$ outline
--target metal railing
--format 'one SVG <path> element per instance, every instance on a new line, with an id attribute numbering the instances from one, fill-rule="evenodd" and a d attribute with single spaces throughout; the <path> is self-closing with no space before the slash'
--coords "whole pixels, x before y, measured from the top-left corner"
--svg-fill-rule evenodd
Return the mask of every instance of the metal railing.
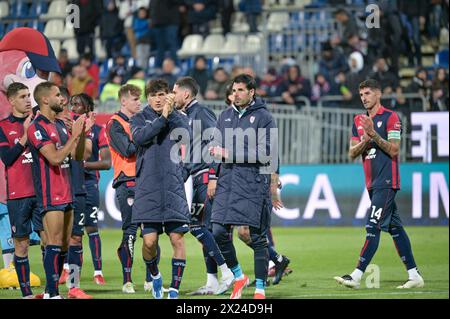
<path id="1" fill-rule="evenodd" d="M 364 112 L 362 105 L 356 108 L 330 107 L 323 106 L 324 102 L 343 102 L 341 95 L 321 98 L 316 106 L 311 106 L 308 99 L 301 99 L 304 106 L 299 109 L 295 106 L 268 102 L 267 106 L 275 118 L 279 132 L 279 151 L 281 164 L 322 163 L 326 164 L 337 163 L 347 163 L 351 161 L 347 156 L 351 137 L 351 130 L 353 123 L 353 119 L 356 114 Z M 403 162 L 411 159 L 411 138 L 409 126 L 409 117 L 399 112 L 397 112 L 403 124 L 404 133 L 402 138 L 399 158 Z M 218 115 L 227 108 L 223 101 L 209 101 L 201 101 Z M 119 107 L 117 102 L 109 102 L 101 105 L 95 110 L 99 113 L 103 112 L 110 113 L 115 112 Z M 423 99 L 419 94 L 407 94 L 404 98 L 413 99 Z M 394 95 L 386 98 L 397 98 Z"/>

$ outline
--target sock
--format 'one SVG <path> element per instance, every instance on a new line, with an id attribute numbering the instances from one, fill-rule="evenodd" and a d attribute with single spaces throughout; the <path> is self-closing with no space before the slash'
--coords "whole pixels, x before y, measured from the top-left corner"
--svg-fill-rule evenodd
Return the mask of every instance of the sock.
<path id="1" fill-rule="evenodd" d="M 259 279 L 257 277 L 255 282 L 256 288 L 257 290 L 261 290 L 264 291 L 265 287 L 265 283 L 263 279 Z M 263 293 L 264 295 L 264 292 Z"/>
<path id="2" fill-rule="evenodd" d="M 256 245 L 253 247 L 254 253 L 254 269 L 255 277 L 256 279 L 260 279 L 265 283 L 267 278 L 268 272 L 268 265 L 269 257 L 267 245 L 261 244 L 263 245 Z"/>
<path id="3" fill-rule="evenodd" d="M 363 277 L 363 273 L 360 269 L 356 268 L 350 275 L 354 280 L 358 282 L 361 281 L 362 275 Z"/>
<path id="4" fill-rule="evenodd" d="M 151 272 L 149 267 L 146 267 L 146 281 L 148 282 L 152 282 L 153 278 L 152 277 L 152 272 Z M 158 244 L 157 248 L 156 265 L 158 265 L 160 260 L 160 255 L 161 249 L 160 251 L 160 247 Z M 147 263 L 146 260 L 144 258 L 144 263 L 148 264 Z M 156 273 L 159 272 L 157 267 L 156 269 Z"/>
<path id="5" fill-rule="evenodd" d="M 218 269 L 217 268 L 217 264 L 213 257 L 210 256 L 206 247 L 202 245 L 202 249 L 207 273 L 217 273 Z"/>
<path id="6" fill-rule="evenodd" d="M 270 226 L 267 233 L 267 235 L 268 245 L 273 247 L 274 249 L 275 244 L 273 239 L 273 235 Z"/>
<path id="7" fill-rule="evenodd" d="M 30 270 L 28 256 L 24 257 L 19 257 L 15 255 L 14 256 L 14 263 L 16 271 L 18 278 L 19 284 L 22 294 L 23 297 L 27 296 L 32 295 L 32 292 L 30 286 Z"/>
<path id="8" fill-rule="evenodd" d="M 233 278 L 234 276 L 232 272 L 228 267 L 225 262 L 225 264 L 224 264 L 220 266 L 219 267 L 221 271 L 222 276 L 222 280 L 224 279 Z"/>
<path id="9" fill-rule="evenodd" d="M 53 297 L 59 295 L 58 285 L 59 273 L 60 265 L 59 267 L 60 260 L 61 246 L 53 245 L 46 245 L 46 251 L 44 261 L 44 267 L 46 275 L 46 288 L 48 292 L 50 297 Z"/>
<path id="10" fill-rule="evenodd" d="M 269 258 L 272 262 L 276 263 L 281 262 L 282 258 L 282 256 L 276 252 L 274 248 L 272 248 L 274 247 L 269 245 L 268 248 Z"/>
<path id="11" fill-rule="evenodd" d="M 68 262 L 67 258 L 68 256 L 68 252 L 66 251 L 61 251 L 59 259 L 59 276 L 61 276 L 63 268 L 68 270 Z M 65 266 L 67 263 L 67 269 Z"/>
<path id="12" fill-rule="evenodd" d="M 104 276 L 103 275 L 103 274 L 101 270 L 95 270 L 94 273 L 94 277 L 98 275 Z"/>
<path id="13" fill-rule="evenodd" d="M 358 264 L 356 268 L 364 272 L 375 254 L 377 250 L 379 244 L 380 238 L 380 230 L 373 226 L 366 226 L 366 231 L 367 231 L 365 243 L 361 251 Z"/>
<path id="14" fill-rule="evenodd" d="M 153 280 L 159 273 L 157 258 L 157 257 L 154 258 L 150 260 L 146 260 L 144 257 L 144 261 L 147 267 L 147 273 L 150 273 Z"/>
<path id="15" fill-rule="evenodd" d="M 218 277 L 217 278 L 217 273 L 213 274 L 209 273 L 207 273 L 207 280 L 206 285 L 207 287 L 211 287 L 214 291 L 215 290 L 218 288 L 219 284 Z"/>
<path id="16" fill-rule="evenodd" d="M 275 266 L 275 263 L 271 260 L 269 260 L 268 268 L 270 269 L 271 268 Z"/>
<path id="17" fill-rule="evenodd" d="M 239 264 L 237 264 L 237 265 L 231 268 L 231 270 L 233 273 L 235 279 L 239 280 L 244 278 L 244 276 L 241 268 Z"/>
<path id="18" fill-rule="evenodd" d="M 69 279 L 68 277 L 69 284 L 69 288 L 79 288 L 80 286 L 80 282 L 81 272 L 83 260 L 83 249 L 81 245 L 76 245 L 78 246 L 69 246 L 68 262 L 69 266 Z"/>
<path id="19" fill-rule="evenodd" d="M 95 272 L 96 271 L 101 271 L 102 269 L 102 263 L 101 244 L 101 240 L 98 232 L 96 232 L 88 234 L 89 240 L 89 245 L 91 253 L 93 263 Z"/>
<path id="20" fill-rule="evenodd" d="M 217 264 L 217 265 L 221 265 L 225 263 L 225 260 L 213 236 L 209 230 L 204 226 L 196 226 L 191 228 L 191 234 L 195 236 L 203 246 L 207 252 L 207 256 L 209 256 L 213 258 Z M 206 259 L 205 262 L 206 264 Z"/>
<path id="21" fill-rule="evenodd" d="M 123 275 L 123 284 L 127 283 L 128 282 L 132 282 L 131 275 L 133 260 L 132 254 L 131 254 L 128 243 L 126 242 L 122 242 L 122 243 L 118 250 L 118 255 L 121 262 Z"/>
<path id="22" fill-rule="evenodd" d="M 179 290 L 181 283 L 184 270 L 186 264 L 186 260 L 184 259 L 180 259 L 172 258 L 172 281 L 170 287 Z"/>
<path id="23" fill-rule="evenodd" d="M 408 278 L 410 279 L 414 279 L 420 277 L 420 275 L 416 267 L 415 268 L 409 269 L 407 270 L 408 274 Z"/>
<path id="24" fill-rule="evenodd" d="M 393 227 L 389 231 L 393 239 L 398 253 L 407 270 L 411 269 L 416 268 L 416 264 L 413 255 L 409 238 L 403 227 Z"/>
<path id="25" fill-rule="evenodd" d="M 149 267 L 146 267 L 146 277 L 145 281 L 148 282 L 152 282 L 153 279 L 152 278 L 151 273 Z M 144 263 L 146 263 L 145 259 L 144 258 Z"/>

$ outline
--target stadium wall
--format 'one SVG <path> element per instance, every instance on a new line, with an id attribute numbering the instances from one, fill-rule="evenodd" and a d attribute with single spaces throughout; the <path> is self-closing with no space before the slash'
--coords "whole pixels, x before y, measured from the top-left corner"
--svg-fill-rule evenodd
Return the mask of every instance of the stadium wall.
<path id="1" fill-rule="evenodd" d="M 289 227 L 304 226 L 360 226 L 364 225 L 370 202 L 364 183 L 362 164 L 341 164 L 339 165 L 290 165 L 282 166 L 280 172 L 283 187 L 281 195 L 285 208 L 272 214 L 272 225 Z M 402 220 L 405 225 L 448 225 L 449 211 L 449 195 L 448 191 L 449 177 L 449 163 L 405 163 L 400 166 L 402 190 L 397 194 L 396 200 Z M 103 227 L 120 227 L 120 215 L 115 197 L 115 191 L 111 188 L 113 173 L 111 169 L 101 173 L 100 186 L 101 205 L 99 211 L 99 218 Z M 186 188 L 188 196 L 192 191 L 188 180 Z"/>

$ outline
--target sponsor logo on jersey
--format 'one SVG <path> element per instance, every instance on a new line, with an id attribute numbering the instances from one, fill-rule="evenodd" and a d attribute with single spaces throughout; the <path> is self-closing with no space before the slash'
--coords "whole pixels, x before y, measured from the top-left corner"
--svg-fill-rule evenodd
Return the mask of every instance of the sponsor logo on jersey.
<path id="1" fill-rule="evenodd" d="M 9 135 L 16 135 L 19 134 L 15 131 L 11 131 L 10 130 Z"/>
<path id="2" fill-rule="evenodd" d="M 61 169 L 71 168 L 70 167 L 70 160 L 68 156 L 64 159 L 64 160 L 61 165 Z"/>
<path id="3" fill-rule="evenodd" d="M 32 155 L 31 152 L 25 152 L 22 154 L 24 157 L 23 161 L 22 159 L 22 164 L 29 164 L 33 163 Z"/>
<path id="4" fill-rule="evenodd" d="M 227 118 L 226 120 L 225 118 L 225 122 L 231 122 L 231 118 Z"/>
<path id="5" fill-rule="evenodd" d="M 371 160 L 376 158 L 376 148 L 371 148 L 367 153 L 367 155 L 365 159 L 367 160 Z"/>

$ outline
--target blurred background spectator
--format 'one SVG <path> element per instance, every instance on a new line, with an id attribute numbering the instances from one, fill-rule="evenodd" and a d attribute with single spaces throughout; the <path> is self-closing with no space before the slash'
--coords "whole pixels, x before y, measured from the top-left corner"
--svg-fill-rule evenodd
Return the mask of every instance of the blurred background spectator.
<path id="1" fill-rule="evenodd" d="M 119 53 L 125 43 L 126 39 L 124 33 L 124 22 L 119 17 L 119 11 L 116 5 L 116 0 L 105 0 L 105 6 L 101 17 L 100 26 L 100 36 L 105 45 L 106 53 L 106 58 L 111 58 Z"/>
<path id="2" fill-rule="evenodd" d="M 188 71 L 187 75 L 195 79 L 199 86 L 201 96 L 205 96 L 209 79 L 210 79 L 210 72 L 208 69 L 206 58 L 203 56 L 197 56 L 194 63 L 194 67 Z"/>
<path id="3" fill-rule="evenodd" d="M 229 75 L 224 68 L 218 67 L 214 72 L 213 77 L 208 83 L 207 89 L 205 95 L 205 99 L 216 100 L 225 100 L 226 96 L 226 91 L 229 79 Z"/>

